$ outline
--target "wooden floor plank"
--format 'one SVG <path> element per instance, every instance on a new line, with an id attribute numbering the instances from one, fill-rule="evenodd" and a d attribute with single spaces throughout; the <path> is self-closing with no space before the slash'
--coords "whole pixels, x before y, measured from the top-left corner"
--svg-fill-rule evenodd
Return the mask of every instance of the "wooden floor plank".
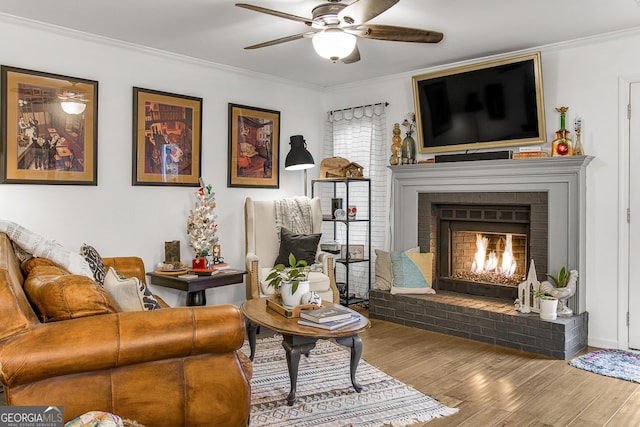
<path id="1" fill-rule="evenodd" d="M 607 422 L 605 425 L 608 427 L 627 426 L 632 426 L 636 427 L 640 426 L 640 422 L 638 419 L 640 411 L 640 388 L 635 388 L 635 389 L 629 398 L 623 403 L 618 412 L 613 415 Z M 576 424 L 577 426 L 581 424 Z"/>

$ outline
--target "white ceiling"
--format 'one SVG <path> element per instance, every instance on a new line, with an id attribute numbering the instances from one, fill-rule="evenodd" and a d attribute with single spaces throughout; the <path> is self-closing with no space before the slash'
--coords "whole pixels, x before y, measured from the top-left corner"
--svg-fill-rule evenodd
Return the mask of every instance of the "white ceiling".
<path id="1" fill-rule="evenodd" d="M 443 41 L 436 45 L 358 39 L 362 60 L 353 64 L 333 63 L 314 54 L 310 38 L 255 50 L 243 50 L 246 46 L 307 31 L 304 24 L 235 7 L 236 0 L 1 0 L 0 13 L 21 17 L 217 63 L 323 87 L 344 84 L 479 57 L 535 47 L 600 34 L 640 27 L 640 0 L 401 0 L 393 7 L 369 22 L 439 31 L 445 34 Z M 248 3 L 304 17 L 311 17 L 311 9 L 324 2 L 320 0 L 241 0 Z M 630 47 L 630 54 L 637 54 L 637 47 Z"/>

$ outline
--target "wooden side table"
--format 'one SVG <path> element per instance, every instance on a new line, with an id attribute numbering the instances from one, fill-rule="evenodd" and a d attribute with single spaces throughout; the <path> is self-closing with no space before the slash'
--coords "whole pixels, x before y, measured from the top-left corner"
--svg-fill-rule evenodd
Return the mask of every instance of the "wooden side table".
<path id="1" fill-rule="evenodd" d="M 206 305 L 206 289 L 224 286 L 232 284 L 242 283 L 245 275 L 247 271 L 239 270 L 227 269 L 229 270 L 221 270 L 217 273 L 213 275 L 201 276 L 194 278 L 182 278 L 178 276 L 170 275 L 154 272 L 147 273 L 150 279 L 150 284 L 185 291 L 187 292 L 186 302 L 187 306 L 202 306 Z"/>
<path id="2" fill-rule="evenodd" d="M 355 376 L 357 367 L 362 353 L 362 342 L 358 334 L 370 328 L 370 322 L 366 317 L 361 315 L 360 321 L 335 330 L 327 330 L 313 327 L 298 325 L 298 318 L 288 318 L 267 307 L 267 298 L 248 299 L 240 308 L 247 321 L 247 330 L 251 353 L 250 357 L 252 361 L 255 353 L 256 331 L 258 326 L 264 326 L 282 334 L 283 338 L 282 344 L 285 350 L 290 379 L 291 389 L 286 399 L 289 406 L 293 405 L 295 400 L 299 362 L 302 354 L 308 356 L 310 351 L 315 347 L 317 341 L 321 339 L 333 339 L 339 344 L 349 348 L 351 352 L 350 361 L 350 376 L 353 387 L 359 393 L 362 388 L 358 383 Z M 333 304 L 323 301 L 323 306 Z"/>

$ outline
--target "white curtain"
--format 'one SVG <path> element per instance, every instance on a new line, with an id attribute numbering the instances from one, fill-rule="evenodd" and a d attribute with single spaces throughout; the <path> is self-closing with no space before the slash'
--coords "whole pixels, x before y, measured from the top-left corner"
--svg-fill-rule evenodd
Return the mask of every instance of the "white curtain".
<path id="1" fill-rule="evenodd" d="M 370 105 L 328 112 L 325 128 L 324 149 L 324 158 L 337 156 L 345 158 L 362 166 L 364 170 L 364 176 L 370 179 L 371 191 L 371 212 L 367 211 L 368 197 L 366 184 L 355 183 L 349 187 L 349 204 L 358 207 L 357 218 L 366 218 L 370 213 L 371 241 L 371 254 L 367 254 L 368 238 L 367 222 L 350 223 L 349 245 L 360 244 L 365 246 L 365 256 L 371 261 L 367 263 L 353 263 L 349 265 L 349 296 L 368 298 L 368 293 L 375 280 L 375 272 L 374 267 L 375 249 L 384 249 L 388 236 L 388 201 L 387 192 L 388 170 L 386 169 L 389 145 L 386 128 L 386 102 Z M 336 240 L 342 244 L 346 242 L 346 228 L 341 224 L 324 223 L 323 240 L 330 240 L 336 231 Z M 333 188 L 324 184 L 321 195 L 324 203 L 333 197 Z M 338 265 L 336 271 L 337 281 L 344 283 L 346 270 L 343 265 Z M 345 199 L 344 185 L 337 185 L 338 197 Z M 323 206 L 323 212 L 330 212 L 330 206 Z M 348 206 L 342 206 L 346 212 Z M 368 270 L 370 275 L 367 281 Z"/>

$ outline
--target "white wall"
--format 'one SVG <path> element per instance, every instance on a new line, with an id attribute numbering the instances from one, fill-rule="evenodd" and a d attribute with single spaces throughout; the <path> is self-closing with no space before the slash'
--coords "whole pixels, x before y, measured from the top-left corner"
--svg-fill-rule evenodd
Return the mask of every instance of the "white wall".
<path id="1" fill-rule="evenodd" d="M 423 70 L 328 89 L 323 91 L 241 71 L 212 65 L 95 38 L 0 18 L 0 63 L 99 81 L 98 186 L 22 185 L 0 184 L 0 218 L 17 222 L 72 249 L 77 249 L 84 242 L 92 244 L 104 255 L 140 255 L 149 271 L 164 255 L 164 241 L 180 239 L 183 261 L 194 255 L 185 241 L 185 219 L 193 204 L 193 188 L 131 186 L 132 86 L 203 97 L 203 125 L 202 174 L 205 182 L 212 184 L 216 194 L 220 241 L 224 257 L 234 265 L 242 266 L 244 250 L 243 202 L 246 196 L 265 199 L 302 193 L 302 171 L 289 172 L 282 169 L 290 135 L 303 134 L 317 162 L 321 159 L 324 111 L 388 100 L 388 131 L 410 111 L 414 111 L 411 76 L 429 71 Z M 578 113 L 583 117 L 585 153 L 596 157 L 588 168 L 587 225 L 587 309 L 590 313 L 589 344 L 604 347 L 624 346 L 619 328 L 625 307 L 618 308 L 618 296 L 626 271 L 618 271 L 619 258 L 627 255 L 620 249 L 621 211 L 619 162 L 628 153 L 620 151 L 619 77 L 640 76 L 640 58 L 632 52 L 640 43 L 640 33 L 630 32 L 542 48 L 547 135 L 549 140 L 560 123 L 554 107 L 569 105 L 568 124 Z M 227 188 L 227 102 L 281 111 L 281 173 L 279 190 Z M 207 292 L 208 304 L 239 303 L 244 300 L 244 285 L 235 285 Z M 184 304 L 184 294 L 155 287 L 155 291 L 173 305 Z M 310 171 L 309 177 L 318 176 L 316 167 Z"/>
<path id="2" fill-rule="evenodd" d="M 314 88 L 298 86 L 239 70 L 224 68 L 104 40 L 0 17 L 0 64 L 99 81 L 98 164 L 98 186 L 38 185 L 0 184 L 0 218 L 16 222 L 73 250 L 78 250 L 83 242 L 94 245 L 103 256 L 136 255 L 142 257 L 148 272 L 164 258 L 164 241 L 181 240 L 182 261 L 190 261 L 194 254 L 186 240 L 186 218 L 193 205 L 196 188 L 132 186 L 132 90 L 134 86 L 203 98 L 202 175 L 205 182 L 212 185 L 216 195 L 220 242 L 224 258 L 233 266 L 244 268 L 244 237 L 243 204 L 246 196 L 263 199 L 303 194 L 302 171 L 284 171 L 284 159 L 289 150 L 289 135 L 304 134 L 315 159 L 321 159 L 320 152 L 315 153 L 313 142 L 322 140 L 322 93 Z M 280 189 L 227 188 L 228 102 L 281 111 Z M 240 284 L 207 291 L 208 304 L 241 303 L 245 297 L 244 285 Z M 178 291 L 155 287 L 154 291 L 172 305 L 185 305 L 185 294 Z"/>
<path id="3" fill-rule="evenodd" d="M 624 175 L 619 172 L 619 161 L 629 153 L 620 150 L 625 135 L 620 135 L 620 118 L 624 113 L 619 107 L 619 78 L 637 79 L 640 74 L 640 57 L 632 54 L 634 47 L 640 45 L 640 33 L 635 31 L 588 39 L 536 49 L 542 51 L 543 77 L 547 137 L 550 142 L 559 126 L 559 116 L 553 108 L 564 105 L 569 107 L 567 126 L 572 131 L 574 118 L 579 114 L 583 120 L 583 143 L 586 154 L 596 156 L 587 169 L 587 278 L 587 310 L 590 314 L 589 323 L 589 345 L 603 347 L 627 347 L 623 320 L 626 310 L 626 271 L 618 271 L 619 258 L 628 256 L 619 243 L 624 238 L 619 231 L 627 229 L 619 223 L 624 217 L 621 207 L 624 203 L 619 189 L 624 187 Z M 382 101 L 390 102 L 387 112 L 387 129 L 391 130 L 394 122 L 402 122 L 407 112 L 414 111 L 411 76 L 435 70 L 434 68 L 333 88 L 326 92 L 325 110 Z M 619 292 L 622 303 L 618 306 Z"/>

